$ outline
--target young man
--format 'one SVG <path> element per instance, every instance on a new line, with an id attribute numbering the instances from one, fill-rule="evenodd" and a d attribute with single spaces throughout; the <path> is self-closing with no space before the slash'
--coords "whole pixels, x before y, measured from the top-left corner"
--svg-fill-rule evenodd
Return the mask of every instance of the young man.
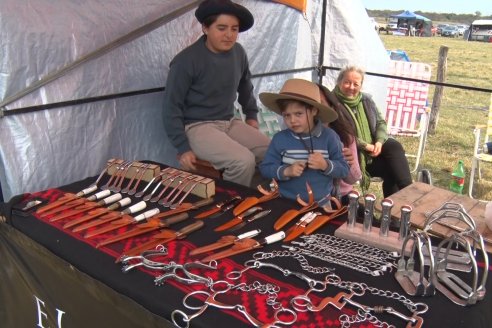
<path id="1" fill-rule="evenodd" d="M 246 186 L 250 185 L 257 163 L 261 161 L 270 141 L 268 137 L 259 131 L 257 118 L 258 108 L 254 97 L 248 61 L 245 51 L 237 41 L 238 34 L 252 27 L 254 19 L 248 9 L 228 0 L 204 0 L 194 14 L 202 26 L 203 36 L 190 46 L 182 51 L 172 60 L 166 86 L 164 105 L 164 121 L 166 130 L 170 140 L 177 149 L 179 161 L 184 170 L 194 170 L 197 158 L 209 161 L 217 170 L 223 170 L 223 178 Z M 234 117 L 234 103 L 237 99 L 246 118 L 245 122 Z"/>
<path id="2" fill-rule="evenodd" d="M 333 178 L 343 178 L 349 173 L 349 167 L 342 154 L 342 144 L 338 135 L 331 129 L 322 124 L 329 123 L 337 119 L 337 115 L 332 108 L 321 103 L 319 87 L 310 81 L 299 79 L 291 79 L 286 81 L 279 93 L 260 93 L 260 99 L 265 106 L 283 117 L 284 121 L 288 128 L 275 134 L 263 161 L 260 165 L 260 171 L 265 178 L 274 178 L 278 180 L 280 192 L 283 197 L 295 199 L 299 194 L 304 201 L 308 201 L 308 194 L 306 188 L 306 182 L 310 185 L 316 200 L 322 206 L 330 197 L 333 187 Z"/>

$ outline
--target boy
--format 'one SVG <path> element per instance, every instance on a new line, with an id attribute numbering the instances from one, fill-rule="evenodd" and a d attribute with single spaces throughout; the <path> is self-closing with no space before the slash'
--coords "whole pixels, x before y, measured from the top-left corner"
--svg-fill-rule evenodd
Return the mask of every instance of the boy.
<path id="1" fill-rule="evenodd" d="M 349 167 L 342 155 L 342 144 L 339 137 L 332 129 L 325 127 L 322 123 L 329 123 L 337 119 L 337 114 L 332 108 L 321 103 L 319 87 L 310 81 L 299 79 L 290 79 L 285 82 L 280 93 L 261 93 L 259 97 L 262 103 L 272 111 L 282 116 L 288 129 L 279 132 L 274 135 L 265 156 L 259 168 L 262 175 L 269 179 L 275 178 L 278 182 L 281 196 L 295 200 L 298 194 L 306 203 L 308 199 L 306 183 L 311 187 L 316 200 L 322 207 L 327 201 L 332 191 L 334 178 L 343 178 L 349 173 Z"/>

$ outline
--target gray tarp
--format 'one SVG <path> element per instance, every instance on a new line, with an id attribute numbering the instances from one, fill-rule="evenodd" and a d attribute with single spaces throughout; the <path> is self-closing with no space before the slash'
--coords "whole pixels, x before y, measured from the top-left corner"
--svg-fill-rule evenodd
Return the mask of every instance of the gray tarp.
<path id="1" fill-rule="evenodd" d="M 16 115 L 6 115 L 0 119 L 0 180 L 5 200 L 19 193 L 36 191 L 69 183 L 100 172 L 109 158 L 122 158 L 128 160 L 152 160 L 171 165 L 177 165 L 175 150 L 168 141 L 162 123 L 162 92 L 147 94 Z M 1 0 L 0 8 L 0 102 L 4 102 L 24 89 L 139 28 L 179 9 L 199 2 L 188 0 L 121 0 L 53 1 Z M 65 74 L 2 108 L 4 112 L 25 107 L 161 87 L 165 86 L 169 62 L 177 52 L 197 39 L 202 34 L 192 9 L 171 21 L 78 66 Z M 239 40 L 249 55 L 252 74 L 258 74 L 317 66 L 320 47 L 322 0 L 309 0 L 306 16 L 292 8 L 271 1 L 237 0 L 253 12 L 256 23 L 252 29 L 240 35 Z M 334 67 L 356 64 L 372 72 L 387 73 L 388 58 L 379 37 L 370 26 L 366 11 L 360 1 L 327 0 L 326 31 L 323 65 Z M 254 78 L 255 91 L 278 91 L 284 80 L 295 75 L 290 73 Z M 382 110 L 386 94 L 386 82 L 383 78 L 367 77 L 364 90 L 372 93 Z M 333 88 L 337 71 L 328 71 L 324 84 Z M 263 131 L 279 128 L 268 118 L 261 122 Z M 311 79 L 317 72 L 295 73 L 296 77 Z"/>

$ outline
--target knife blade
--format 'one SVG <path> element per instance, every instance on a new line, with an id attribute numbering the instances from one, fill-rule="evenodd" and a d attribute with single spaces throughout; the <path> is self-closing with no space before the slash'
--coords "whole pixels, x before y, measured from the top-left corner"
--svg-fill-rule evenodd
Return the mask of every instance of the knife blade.
<path id="1" fill-rule="evenodd" d="M 202 212 L 195 216 L 196 219 L 203 219 L 215 214 L 219 212 L 224 208 L 229 206 L 230 204 L 234 204 L 240 200 L 242 196 L 235 196 L 225 201 L 219 203 L 214 206 L 206 211 Z M 224 212 L 227 211 L 226 209 Z"/>
<path id="2" fill-rule="evenodd" d="M 217 260 L 235 255 L 242 253 L 259 248 L 272 243 L 282 240 L 285 236 L 285 231 L 279 231 L 260 240 L 260 241 L 250 238 L 246 238 L 235 243 L 232 247 L 228 249 L 211 255 L 206 257 L 201 260 L 202 263 L 207 263 L 211 261 Z"/>
<path id="3" fill-rule="evenodd" d="M 198 230 L 204 226 L 204 221 L 198 220 L 191 224 L 186 226 L 178 231 L 174 231 L 170 229 L 165 229 L 150 238 L 152 239 L 148 241 L 123 253 L 116 261 L 116 263 L 121 262 L 123 256 L 133 256 L 141 254 L 143 251 L 152 249 L 161 244 L 165 244 L 174 240 L 179 239 L 183 239 L 189 234 L 197 230 Z"/>
<path id="4" fill-rule="evenodd" d="M 256 213 L 262 210 L 262 208 L 258 206 L 254 206 L 256 207 L 252 207 L 241 214 L 235 217 L 231 220 L 215 228 L 216 229 L 213 230 L 217 232 L 226 230 L 234 226 L 243 222 L 243 219 Z"/>
<path id="5" fill-rule="evenodd" d="M 251 217 L 249 217 L 245 220 L 237 225 L 229 229 L 228 231 L 233 232 L 239 230 L 245 226 L 247 224 L 263 217 L 269 214 L 271 211 L 269 208 L 268 210 L 264 210 L 256 214 Z"/>
<path id="6" fill-rule="evenodd" d="M 222 236 L 217 242 L 191 250 L 189 253 L 190 256 L 194 256 L 218 249 L 231 245 L 240 240 L 247 238 L 251 238 L 256 236 L 261 233 L 261 229 L 256 229 L 244 233 L 237 236 L 231 235 Z"/>
<path id="7" fill-rule="evenodd" d="M 310 235 L 311 234 L 325 224 L 341 215 L 346 213 L 348 211 L 347 206 L 343 206 L 343 207 L 334 212 L 329 215 L 322 215 L 318 216 L 311 222 L 307 225 L 304 231 L 305 236 L 306 235 Z"/>
<path id="8" fill-rule="evenodd" d="M 208 217 L 212 219 L 215 218 L 216 218 L 222 215 L 233 208 L 238 204 L 241 199 L 242 198 L 238 196 L 238 198 L 236 198 L 229 203 L 224 205 L 220 210 L 220 211 Z"/>
<path id="9" fill-rule="evenodd" d="M 149 218 L 148 222 L 136 225 L 133 229 L 123 233 L 106 239 L 97 244 L 96 247 L 97 248 L 108 245 L 112 243 L 144 234 L 159 229 L 168 227 L 176 223 L 181 222 L 189 218 L 189 213 L 182 213 L 163 219 L 159 219 Z"/>

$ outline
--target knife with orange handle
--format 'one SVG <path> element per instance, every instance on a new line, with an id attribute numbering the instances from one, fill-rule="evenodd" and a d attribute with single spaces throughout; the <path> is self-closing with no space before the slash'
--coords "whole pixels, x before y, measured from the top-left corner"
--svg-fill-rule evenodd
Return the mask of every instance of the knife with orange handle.
<path id="1" fill-rule="evenodd" d="M 133 229 L 128 231 L 106 239 L 96 245 L 96 249 L 97 248 L 111 244 L 119 241 L 137 236 L 153 231 L 171 226 L 173 224 L 181 222 L 189 218 L 189 213 L 180 213 L 165 219 L 153 218 L 147 219 L 147 222 L 135 225 Z"/>
<path id="2" fill-rule="evenodd" d="M 239 235 L 238 236 L 230 235 L 222 236 L 218 241 L 211 244 L 194 249 L 188 253 L 191 256 L 195 256 L 229 246 L 234 244 L 234 243 L 246 238 L 251 238 L 256 236 L 261 233 L 261 229 L 255 229 Z"/>
<path id="3" fill-rule="evenodd" d="M 252 250 L 264 247 L 265 245 L 270 244 L 282 240 L 285 236 L 285 231 L 279 231 L 260 240 L 260 241 L 250 238 L 246 238 L 238 241 L 234 243 L 232 247 L 223 251 L 210 255 L 200 260 L 200 262 L 204 263 L 225 258 Z"/>
<path id="4" fill-rule="evenodd" d="M 83 204 L 89 201 L 94 201 L 99 200 L 110 195 L 112 193 L 108 190 L 104 190 L 100 192 L 86 198 L 76 198 L 70 201 L 51 209 L 40 214 L 40 216 L 44 217 L 52 215 L 56 213 L 57 213 L 68 210 Z"/>
<path id="5" fill-rule="evenodd" d="M 94 208 L 101 207 L 106 205 L 110 205 L 122 199 L 121 193 L 117 193 L 103 199 L 98 202 L 88 201 L 74 208 L 59 214 L 49 219 L 50 222 L 55 222 L 64 219 L 69 218 L 87 211 Z"/>
<path id="6" fill-rule="evenodd" d="M 130 204 L 132 200 L 128 197 L 126 197 L 114 203 L 107 207 L 96 208 L 88 211 L 87 214 L 77 219 L 72 220 L 63 225 L 63 228 L 66 229 L 71 228 L 75 226 L 97 218 L 98 217 L 108 213 L 124 207 Z M 85 229 L 83 228 L 77 228 L 72 231 L 76 232 Z"/>
<path id="7" fill-rule="evenodd" d="M 330 221 L 336 218 L 341 215 L 345 214 L 348 211 L 347 206 L 342 206 L 342 207 L 328 215 L 321 215 L 316 217 L 313 221 L 308 224 L 304 230 L 304 234 L 306 235 L 310 235 L 311 234 L 324 225 Z"/>
<path id="8" fill-rule="evenodd" d="M 163 245 L 177 239 L 179 240 L 184 238 L 191 233 L 202 228 L 204 225 L 204 220 L 198 220 L 193 223 L 177 231 L 169 229 L 163 229 L 158 233 L 152 236 L 150 240 L 140 245 L 129 250 L 124 252 L 116 261 L 116 263 L 120 262 L 124 257 L 129 256 L 134 256 L 138 255 L 147 250 L 153 249 L 159 245 Z"/>
<path id="9" fill-rule="evenodd" d="M 262 203 L 278 197 L 280 196 L 279 190 L 277 182 L 273 178 L 271 185 L 272 186 L 270 191 L 265 190 L 261 185 L 257 186 L 258 191 L 264 195 L 259 198 L 257 197 L 247 197 L 239 204 L 233 209 L 233 215 L 237 216 L 252 207 L 260 203 Z"/>
<path id="10" fill-rule="evenodd" d="M 145 201 L 141 201 L 133 205 L 120 212 L 118 211 L 113 211 L 103 215 L 99 218 L 83 224 L 76 227 L 71 231 L 76 232 L 101 225 L 115 220 L 127 215 L 136 213 L 145 209 L 147 205 Z"/>

